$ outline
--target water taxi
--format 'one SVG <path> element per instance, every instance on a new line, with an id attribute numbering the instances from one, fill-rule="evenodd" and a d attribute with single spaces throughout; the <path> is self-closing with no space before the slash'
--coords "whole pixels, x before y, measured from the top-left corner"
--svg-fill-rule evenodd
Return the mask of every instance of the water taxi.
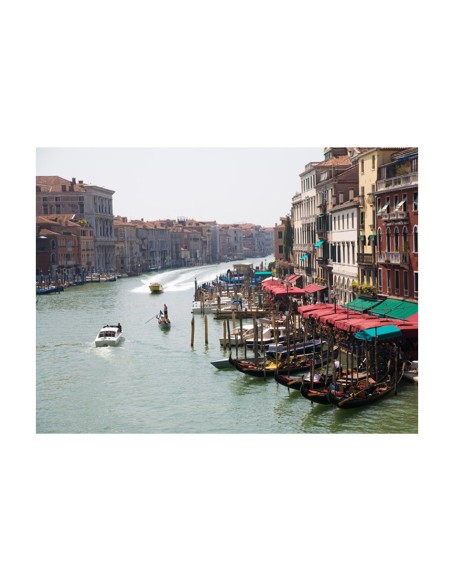
<path id="1" fill-rule="evenodd" d="M 153 295 L 154 294 L 162 293 L 164 290 L 163 286 L 159 283 L 151 283 L 149 286 L 150 291 Z"/>
<path id="2" fill-rule="evenodd" d="M 115 325 L 105 325 L 98 333 L 95 339 L 95 347 L 102 347 L 115 346 L 119 343 L 123 336 L 121 324 Z"/>

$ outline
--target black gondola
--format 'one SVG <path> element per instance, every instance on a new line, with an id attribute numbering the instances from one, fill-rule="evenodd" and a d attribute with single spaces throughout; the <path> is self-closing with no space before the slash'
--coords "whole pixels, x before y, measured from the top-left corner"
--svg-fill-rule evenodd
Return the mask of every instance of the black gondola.
<path id="1" fill-rule="evenodd" d="M 274 377 L 277 371 L 282 371 L 288 374 L 310 370 L 312 366 L 319 367 L 327 363 L 328 357 L 328 352 L 314 354 L 308 354 L 284 359 L 264 358 L 258 359 L 257 364 L 252 360 L 234 359 L 231 355 L 229 359 L 232 365 L 239 371 L 246 374 L 257 377 Z"/>

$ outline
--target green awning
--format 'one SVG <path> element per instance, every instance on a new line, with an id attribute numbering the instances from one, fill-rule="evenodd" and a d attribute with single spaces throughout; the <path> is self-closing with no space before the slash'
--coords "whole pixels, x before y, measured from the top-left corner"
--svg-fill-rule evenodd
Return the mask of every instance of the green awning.
<path id="1" fill-rule="evenodd" d="M 368 239 L 374 239 L 376 238 L 376 234 L 370 234 L 368 237 Z"/>
<path id="2" fill-rule="evenodd" d="M 323 240 L 321 240 L 316 243 L 314 248 L 319 248 L 325 241 Z"/>
<path id="3" fill-rule="evenodd" d="M 372 299 L 366 298 L 358 298 L 348 303 L 341 306 L 355 311 L 363 313 L 369 310 L 383 302 L 383 300 Z"/>
<path id="4" fill-rule="evenodd" d="M 310 255 L 307 253 L 303 255 L 300 259 L 300 261 L 304 260 Z"/>
<path id="5" fill-rule="evenodd" d="M 365 235 L 359 235 L 358 238 L 361 239 L 365 239 L 366 238 Z"/>
<path id="6" fill-rule="evenodd" d="M 418 312 L 418 304 L 403 300 L 391 299 L 387 299 L 370 310 L 370 314 L 381 316 L 400 319 L 404 320 Z"/>
<path id="7" fill-rule="evenodd" d="M 385 340 L 394 337 L 398 337 L 402 335 L 400 329 L 393 325 L 384 325 L 386 326 L 377 327 L 359 331 L 360 332 L 355 333 L 355 338 L 362 340 L 370 341 L 375 339 L 380 340 Z"/>
<path id="8" fill-rule="evenodd" d="M 252 274 L 255 276 L 271 276 L 272 274 L 272 272 L 270 271 L 256 271 Z"/>

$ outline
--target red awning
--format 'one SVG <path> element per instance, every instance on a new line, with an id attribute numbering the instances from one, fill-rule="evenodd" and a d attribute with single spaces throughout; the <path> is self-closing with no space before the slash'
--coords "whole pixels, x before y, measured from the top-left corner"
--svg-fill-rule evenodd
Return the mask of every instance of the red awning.
<path id="1" fill-rule="evenodd" d="M 299 306 L 298 311 L 304 318 L 308 318 L 310 316 L 314 316 L 317 312 L 327 313 L 331 313 L 334 307 L 332 304 L 324 304 L 320 303 L 318 304 L 309 305 L 303 306 Z"/>
<path id="2" fill-rule="evenodd" d="M 326 286 L 322 286 L 315 284 L 310 284 L 303 288 L 303 290 L 307 293 L 314 293 L 323 290 L 327 288 Z"/>
<path id="3" fill-rule="evenodd" d="M 305 292 L 300 288 L 291 286 L 287 288 L 286 286 L 282 286 L 284 287 L 277 289 L 279 290 L 272 290 L 276 297 L 281 296 L 301 297 L 301 296 L 305 295 Z"/>
<path id="4" fill-rule="evenodd" d="M 294 274 L 287 278 L 287 281 L 290 283 L 294 283 L 299 279 L 303 276 L 302 275 Z"/>
<path id="5" fill-rule="evenodd" d="M 418 312 L 416 312 L 405 320 L 406 322 L 410 322 L 415 324 L 418 325 Z"/>

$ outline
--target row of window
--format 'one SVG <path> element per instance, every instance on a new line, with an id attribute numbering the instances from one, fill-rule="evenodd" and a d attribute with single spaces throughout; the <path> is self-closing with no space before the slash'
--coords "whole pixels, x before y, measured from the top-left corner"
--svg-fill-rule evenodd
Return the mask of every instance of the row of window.
<path id="1" fill-rule="evenodd" d="M 406 252 L 411 250 L 415 253 L 418 253 L 418 225 L 413 226 L 413 242 L 412 249 L 410 249 L 409 240 L 409 234 L 406 225 L 402 229 L 402 234 L 400 233 L 400 229 L 396 225 L 392 233 L 391 227 L 387 227 L 385 235 L 385 242 L 386 246 L 385 250 L 388 252 L 394 251 L 395 252 Z M 382 238 L 383 236 L 381 228 L 378 228 L 377 233 L 377 238 L 378 248 L 382 249 Z"/>
<path id="2" fill-rule="evenodd" d="M 377 198 L 377 215 L 384 213 L 388 213 L 394 211 L 398 211 L 407 212 L 408 208 L 408 205 L 412 204 L 412 208 L 414 212 L 418 212 L 418 192 L 417 190 L 412 194 L 404 194 L 401 199 L 398 193 L 391 198 L 390 196 L 386 197 L 385 203 L 382 207 L 382 202 L 381 198 Z"/>
<path id="3" fill-rule="evenodd" d="M 388 268 L 386 271 L 386 279 L 387 287 L 386 292 L 389 294 L 400 295 L 402 288 L 404 297 L 409 295 L 409 275 L 408 271 L 398 269 L 394 270 L 394 278 L 392 275 L 392 271 Z M 419 281 L 418 277 L 419 273 L 416 270 L 413 274 L 414 297 L 418 297 L 418 289 Z M 383 292 L 383 269 L 378 269 L 378 288 L 379 292 Z"/>

